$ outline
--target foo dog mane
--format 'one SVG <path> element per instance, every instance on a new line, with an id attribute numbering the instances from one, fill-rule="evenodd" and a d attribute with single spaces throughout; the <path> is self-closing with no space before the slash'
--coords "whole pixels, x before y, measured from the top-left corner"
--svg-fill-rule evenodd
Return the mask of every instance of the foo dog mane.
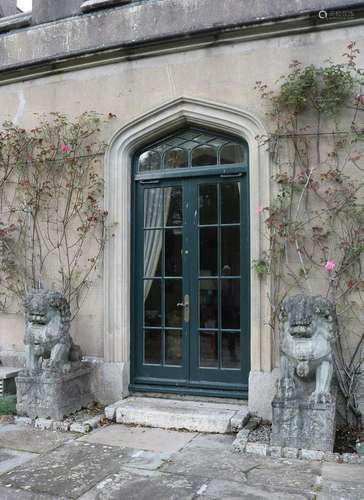
<path id="1" fill-rule="evenodd" d="M 71 315 L 70 311 L 70 307 L 64 296 L 60 293 L 55 291 L 39 289 L 34 289 L 29 291 L 23 303 L 25 308 L 27 324 L 41 320 L 45 327 L 48 322 L 46 319 L 49 308 L 53 309 L 59 312 L 60 318 L 60 322 L 58 334 L 59 339 L 65 338 L 69 336 L 70 324 L 70 319 Z"/>
<path id="2" fill-rule="evenodd" d="M 280 315 L 281 330 L 280 332 L 282 341 L 289 334 L 295 337 L 311 338 L 316 333 L 314 329 L 317 325 L 316 324 L 319 319 L 329 327 L 326 333 L 327 340 L 335 338 L 337 327 L 337 320 L 335 306 L 331 301 L 319 295 L 315 296 L 307 296 L 303 294 L 288 298 L 282 304 Z"/>

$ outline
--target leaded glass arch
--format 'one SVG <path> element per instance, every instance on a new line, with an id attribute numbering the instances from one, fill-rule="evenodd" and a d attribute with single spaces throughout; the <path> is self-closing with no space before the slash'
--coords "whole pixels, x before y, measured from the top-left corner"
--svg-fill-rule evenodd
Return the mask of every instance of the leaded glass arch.
<path id="1" fill-rule="evenodd" d="M 208 131 L 195 128 L 189 128 L 176 133 L 145 148 L 137 156 L 137 172 L 141 174 L 148 172 L 156 172 L 165 170 L 188 169 L 194 169 L 200 167 L 225 167 L 248 164 L 248 147 L 244 140 L 218 134 Z"/>

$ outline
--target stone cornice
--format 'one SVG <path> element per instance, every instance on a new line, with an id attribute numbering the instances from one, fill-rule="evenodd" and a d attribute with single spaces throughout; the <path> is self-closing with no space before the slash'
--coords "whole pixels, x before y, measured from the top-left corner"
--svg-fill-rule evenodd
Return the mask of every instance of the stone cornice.
<path id="1" fill-rule="evenodd" d="M 320 2 L 320 9 L 326 6 L 337 7 L 347 5 L 346 10 L 326 18 L 319 18 L 318 11 L 311 13 L 317 2 L 312 0 L 289 2 L 282 0 L 273 0 L 269 3 L 256 0 L 150 0 L 146 2 L 137 2 L 116 8 L 103 10 L 11 32 L 0 35 L 0 84 L 8 83 L 86 67 L 117 62 L 123 60 L 150 56 L 173 51 L 187 50 L 234 41 L 247 40 L 341 27 L 342 28 L 364 23 L 364 3 L 328 0 Z M 280 5 L 282 9 L 281 15 L 272 22 L 272 18 Z M 299 9 L 300 15 L 292 17 Z M 246 8 L 252 3 L 251 9 Z"/>

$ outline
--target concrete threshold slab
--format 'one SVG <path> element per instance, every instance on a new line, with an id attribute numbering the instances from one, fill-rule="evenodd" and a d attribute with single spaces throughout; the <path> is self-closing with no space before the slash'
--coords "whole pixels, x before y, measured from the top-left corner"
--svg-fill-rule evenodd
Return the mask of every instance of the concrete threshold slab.
<path id="1" fill-rule="evenodd" d="M 237 430 L 248 413 L 248 408 L 246 404 L 232 404 L 173 399 L 142 397 L 135 397 L 133 396 L 112 405 L 113 412 L 117 423 L 126 424 L 131 424 L 149 427 L 156 427 L 166 429 L 186 430 L 195 432 L 218 433 L 230 433 Z M 105 413 L 111 415 L 106 407 Z"/>

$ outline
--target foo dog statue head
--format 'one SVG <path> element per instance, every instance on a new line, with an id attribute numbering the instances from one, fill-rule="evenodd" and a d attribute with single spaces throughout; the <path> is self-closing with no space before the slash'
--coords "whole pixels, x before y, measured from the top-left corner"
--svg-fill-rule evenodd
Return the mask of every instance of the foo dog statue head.
<path id="1" fill-rule="evenodd" d="M 68 302 L 61 293 L 48 290 L 41 289 L 37 290 L 31 290 L 27 295 L 24 301 L 25 313 L 25 337 L 24 341 L 26 348 L 26 370 L 33 372 L 47 369 L 56 370 L 60 370 L 64 369 L 66 365 L 73 361 L 79 361 L 81 358 L 81 352 L 79 347 L 74 345 L 70 336 L 70 308 Z"/>
<path id="2" fill-rule="evenodd" d="M 331 301 L 321 296 L 308 296 L 300 294 L 295 296 L 285 299 L 282 305 L 279 318 L 280 327 L 281 378 L 278 384 L 277 397 L 284 399 L 291 399 L 297 396 L 297 386 L 304 384 L 310 380 L 315 379 L 315 389 L 309 398 L 315 402 L 330 402 L 330 389 L 333 372 L 332 352 L 337 332 L 337 324 L 335 308 Z"/>

